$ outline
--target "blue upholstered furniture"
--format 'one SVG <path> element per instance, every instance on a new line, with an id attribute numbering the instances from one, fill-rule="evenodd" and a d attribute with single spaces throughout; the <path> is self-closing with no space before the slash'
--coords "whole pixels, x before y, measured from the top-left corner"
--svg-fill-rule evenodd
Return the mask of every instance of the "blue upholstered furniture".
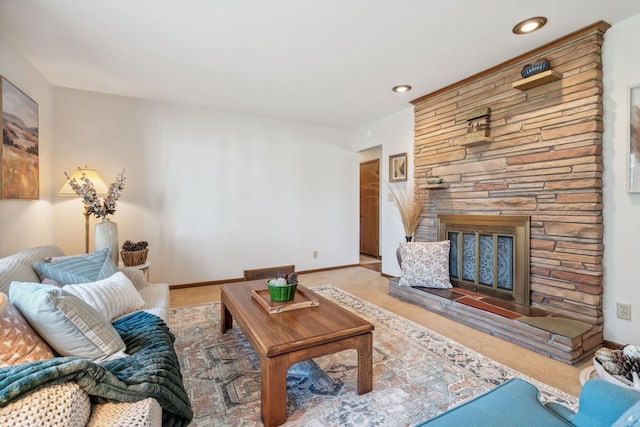
<path id="1" fill-rule="evenodd" d="M 543 404 L 539 401 L 537 388 L 531 384 L 520 379 L 512 379 L 490 391 L 421 424 L 419 426 L 437 427 L 448 426 L 492 427 L 511 426 L 525 427 L 560 426 L 595 427 L 612 426 L 629 409 L 640 401 L 640 393 L 608 382 L 597 377 L 586 382 L 582 389 L 577 414 L 562 405 L 553 403 Z"/>

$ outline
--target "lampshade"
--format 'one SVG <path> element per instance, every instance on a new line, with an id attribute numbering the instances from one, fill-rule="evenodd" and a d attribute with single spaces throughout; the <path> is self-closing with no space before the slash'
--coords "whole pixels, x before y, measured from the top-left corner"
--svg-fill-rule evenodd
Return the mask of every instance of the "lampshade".
<path id="1" fill-rule="evenodd" d="M 95 189 L 98 196 L 106 196 L 108 192 L 108 186 L 102 179 L 95 170 L 86 168 L 77 168 L 70 177 L 71 179 L 75 178 L 77 182 L 81 185 L 82 183 L 80 179 L 83 174 L 93 183 Z M 68 179 L 58 193 L 59 195 L 68 196 L 77 196 L 76 192 L 73 190 L 69 184 L 69 180 Z"/>

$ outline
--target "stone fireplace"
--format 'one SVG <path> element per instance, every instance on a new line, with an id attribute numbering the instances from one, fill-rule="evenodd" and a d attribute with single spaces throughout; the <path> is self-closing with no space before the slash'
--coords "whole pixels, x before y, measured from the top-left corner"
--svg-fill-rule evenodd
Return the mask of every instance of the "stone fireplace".
<path id="1" fill-rule="evenodd" d="M 602 343 L 602 274 L 603 232 L 602 209 L 602 77 L 601 48 L 608 23 L 598 22 L 546 45 L 413 101 L 415 114 L 413 159 L 416 185 L 426 194 L 422 220 L 416 234 L 416 241 L 431 241 L 458 238 L 458 251 L 466 238 L 478 252 L 484 247 L 505 245 L 512 233 L 499 231 L 485 234 L 452 225 L 443 231 L 441 223 L 457 216 L 528 217 L 529 247 L 519 250 L 528 253 L 527 279 L 517 279 L 529 286 L 524 295 L 510 297 L 508 287 L 494 282 L 482 284 L 477 278 L 461 277 L 455 290 L 471 291 L 490 287 L 489 294 L 528 307 L 527 317 L 543 317 L 587 326 L 577 335 L 569 337 L 550 330 L 530 329 L 510 320 L 498 319 L 446 301 L 428 301 L 421 304 L 477 328 L 566 362 L 574 363 L 591 355 Z M 521 79 L 520 69 L 543 58 L 550 60 L 552 70 L 537 78 Z M 476 120 L 480 111 L 488 124 L 481 137 L 468 135 L 470 119 Z M 441 177 L 443 183 L 427 184 L 425 177 Z M 462 277 L 459 257 L 451 267 Z M 458 257 L 471 256 L 459 251 Z"/>
<path id="2" fill-rule="evenodd" d="M 455 215 L 439 214 L 438 219 L 438 240 L 451 240 L 449 270 L 452 283 L 458 287 L 508 300 L 520 305 L 529 306 L 530 300 L 529 274 L 530 270 L 529 257 L 530 238 L 529 236 L 530 220 L 528 216 L 480 215 Z"/>

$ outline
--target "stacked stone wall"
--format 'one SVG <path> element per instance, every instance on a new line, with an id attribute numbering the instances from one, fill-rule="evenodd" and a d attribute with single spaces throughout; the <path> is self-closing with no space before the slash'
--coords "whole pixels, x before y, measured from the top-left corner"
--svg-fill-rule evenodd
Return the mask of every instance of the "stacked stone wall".
<path id="1" fill-rule="evenodd" d="M 426 196 L 422 220 L 416 234 L 417 241 L 433 241 L 437 239 L 437 215 L 443 213 L 526 215 L 531 216 L 531 304 L 601 328 L 603 323 L 602 302 L 603 207 L 602 202 L 602 122 L 603 108 L 601 47 L 608 24 L 600 22 L 463 81 L 413 101 L 415 109 L 414 178 Z M 561 74 L 561 79 L 523 91 L 512 87 L 513 83 L 521 80 L 520 69 L 543 57 L 550 61 L 552 70 Z M 467 133 L 467 114 L 481 107 L 491 108 L 489 142 L 464 146 Z M 426 185 L 427 175 L 442 177 L 445 189 Z"/>

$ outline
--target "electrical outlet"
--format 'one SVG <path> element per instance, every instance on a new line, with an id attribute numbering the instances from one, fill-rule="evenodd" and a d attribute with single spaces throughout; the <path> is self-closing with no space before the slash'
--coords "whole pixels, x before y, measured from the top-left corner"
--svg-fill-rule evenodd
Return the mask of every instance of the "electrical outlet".
<path id="1" fill-rule="evenodd" d="M 318 251 L 316 250 L 317 251 L 313 251 L 313 258 L 316 259 L 318 258 Z"/>
<path id="2" fill-rule="evenodd" d="M 618 302 L 616 304 L 616 309 L 617 317 L 622 319 L 631 320 L 631 305 Z"/>

